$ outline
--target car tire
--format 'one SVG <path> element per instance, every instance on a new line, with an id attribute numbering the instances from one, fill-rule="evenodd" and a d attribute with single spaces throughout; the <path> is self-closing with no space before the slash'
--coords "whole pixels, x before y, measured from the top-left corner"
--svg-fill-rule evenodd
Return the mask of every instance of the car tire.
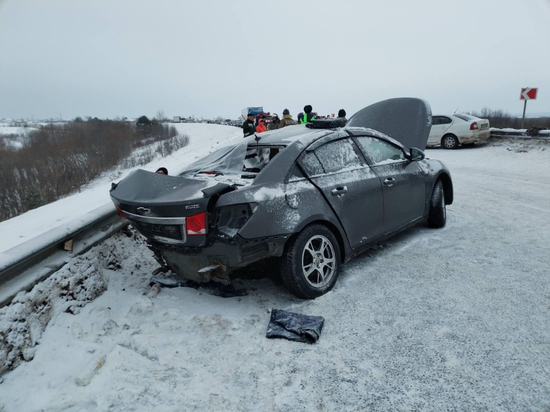
<path id="1" fill-rule="evenodd" d="M 449 150 L 457 149 L 459 145 L 459 141 L 457 137 L 456 136 L 451 134 L 444 135 L 441 141 L 441 146 L 446 149 L 451 149 Z"/>
<path id="2" fill-rule="evenodd" d="M 428 219 L 428 225 L 433 228 L 441 228 L 445 226 L 446 222 L 446 210 L 444 190 L 442 181 L 438 180 L 435 185 L 432 194 L 430 201 L 430 205 Z"/>
<path id="3" fill-rule="evenodd" d="M 315 224 L 307 227 L 288 243 L 284 255 L 281 260 L 281 278 L 288 290 L 297 297 L 305 299 L 313 299 L 323 295 L 332 289 L 338 278 L 340 266 L 340 249 L 336 238 L 330 229 L 323 225 Z"/>

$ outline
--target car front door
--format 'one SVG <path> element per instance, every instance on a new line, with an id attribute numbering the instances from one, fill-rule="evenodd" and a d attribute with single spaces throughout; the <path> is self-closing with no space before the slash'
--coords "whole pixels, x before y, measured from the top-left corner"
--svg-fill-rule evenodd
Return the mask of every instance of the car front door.
<path id="1" fill-rule="evenodd" d="M 354 142 L 350 138 L 340 140 L 330 142 L 310 151 L 306 151 L 299 161 L 302 168 L 315 186 L 319 188 L 339 219 L 353 248 L 359 247 L 384 232 L 383 215 L 383 200 L 381 180 L 368 165 Z"/>
<path id="2" fill-rule="evenodd" d="M 402 148 L 388 141 L 374 137 L 361 136 L 356 138 L 358 145 L 364 152 L 374 172 L 380 177 L 383 186 L 384 208 L 384 228 L 386 233 L 396 230 L 424 216 L 426 197 L 426 184 L 425 173 L 420 166 L 418 161 L 411 161 L 407 159 Z"/>

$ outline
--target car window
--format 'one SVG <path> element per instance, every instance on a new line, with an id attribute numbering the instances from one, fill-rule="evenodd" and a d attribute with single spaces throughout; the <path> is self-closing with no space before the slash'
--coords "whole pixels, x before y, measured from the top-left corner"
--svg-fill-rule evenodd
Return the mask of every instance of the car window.
<path id="1" fill-rule="evenodd" d="M 322 145 L 314 151 L 316 155 L 326 173 L 331 173 L 338 172 L 342 170 L 357 167 L 361 167 L 363 163 L 360 158 L 353 145 L 349 139 L 344 139 L 342 140 L 335 141 Z"/>
<path id="2" fill-rule="evenodd" d="M 383 140 L 373 137 L 363 136 L 356 139 L 367 156 L 370 160 L 372 165 L 376 165 L 406 160 L 405 154 L 401 148 Z"/>
<path id="3" fill-rule="evenodd" d="M 324 173 L 324 170 L 320 162 L 315 153 L 316 152 L 310 151 L 312 152 L 306 152 L 304 156 L 301 158 L 300 163 L 304 170 L 309 177 L 319 175 Z"/>
<path id="4" fill-rule="evenodd" d="M 186 167 L 180 174 L 180 176 L 186 175 L 207 174 L 211 174 L 215 172 L 225 175 L 233 175 L 245 172 L 247 178 L 252 178 L 263 170 L 266 165 L 284 148 L 277 146 L 257 146 L 255 145 L 248 147 L 246 141 L 234 146 L 222 148 L 194 162 Z"/>
<path id="5" fill-rule="evenodd" d="M 448 117 L 444 116 L 440 116 L 439 119 L 440 119 L 440 123 L 438 124 L 448 124 L 452 123 L 452 119 L 451 119 Z"/>
<path id="6" fill-rule="evenodd" d="M 305 178 L 303 174 L 299 168 L 297 164 L 292 164 L 294 165 L 290 168 L 285 180 L 285 182 L 293 181 L 303 179 Z"/>
<path id="7" fill-rule="evenodd" d="M 460 119 L 465 121 L 469 121 L 474 120 L 479 118 L 472 116 L 464 114 L 454 114 L 454 116 Z"/>
<path id="8" fill-rule="evenodd" d="M 433 116 L 432 119 L 432 125 L 437 125 L 441 124 L 441 117 L 439 116 Z"/>

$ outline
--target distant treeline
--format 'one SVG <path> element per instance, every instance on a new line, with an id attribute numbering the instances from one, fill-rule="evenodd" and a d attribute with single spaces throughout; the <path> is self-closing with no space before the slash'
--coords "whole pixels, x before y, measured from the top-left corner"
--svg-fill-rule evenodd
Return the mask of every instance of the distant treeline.
<path id="1" fill-rule="evenodd" d="M 96 118 L 86 121 L 78 120 L 60 125 L 44 125 L 35 131 L 31 131 L 22 139 L 23 147 L 15 148 L 7 144 L 4 139 L 0 139 L 0 217 L 0 221 L 19 215 L 29 210 L 54 201 L 64 196 L 79 190 L 82 186 L 117 166 L 124 168 L 146 164 L 159 155 L 165 156 L 188 144 L 188 137 L 178 135 L 176 128 L 155 122 L 143 121 L 133 124 L 125 121 L 109 120 L 101 120 Z"/>
<path id="2" fill-rule="evenodd" d="M 501 128 L 512 128 L 517 129 L 521 128 L 522 118 L 510 115 L 510 114 L 502 110 L 494 110 L 487 108 L 483 108 L 480 112 L 472 111 L 467 114 L 490 120 L 490 127 Z M 550 128 L 550 117 L 542 117 L 538 118 L 525 118 L 524 128 L 528 129 L 533 127 L 546 128 Z"/>

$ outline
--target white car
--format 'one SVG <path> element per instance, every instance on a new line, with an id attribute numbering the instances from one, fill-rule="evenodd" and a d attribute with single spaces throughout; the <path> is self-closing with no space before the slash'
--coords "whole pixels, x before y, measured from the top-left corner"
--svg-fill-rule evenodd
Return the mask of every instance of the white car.
<path id="1" fill-rule="evenodd" d="M 453 114 L 451 115 L 434 115 L 432 125 L 427 144 L 429 146 L 441 146 L 446 149 L 455 149 L 460 145 L 465 145 L 479 143 L 487 141 L 490 136 L 490 125 L 488 119 L 482 119 L 466 114 Z"/>

